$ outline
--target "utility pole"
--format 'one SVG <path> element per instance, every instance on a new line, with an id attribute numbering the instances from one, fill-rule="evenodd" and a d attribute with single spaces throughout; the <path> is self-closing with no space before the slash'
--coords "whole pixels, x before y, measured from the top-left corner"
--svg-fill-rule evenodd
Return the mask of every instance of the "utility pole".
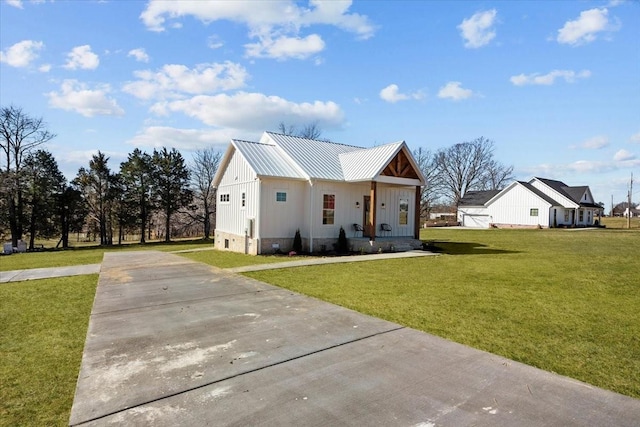
<path id="1" fill-rule="evenodd" d="M 613 203 L 614 197 L 612 193 L 611 198 L 611 205 L 610 216 L 613 217 L 614 215 L 614 205 Z"/>
<path id="2" fill-rule="evenodd" d="M 632 201 L 633 181 L 633 173 L 631 173 L 630 186 L 629 184 L 628 198 L 627 219 L 627 228 L 630 229 L 631 227 L 632 208 L 631 205 Z"/>

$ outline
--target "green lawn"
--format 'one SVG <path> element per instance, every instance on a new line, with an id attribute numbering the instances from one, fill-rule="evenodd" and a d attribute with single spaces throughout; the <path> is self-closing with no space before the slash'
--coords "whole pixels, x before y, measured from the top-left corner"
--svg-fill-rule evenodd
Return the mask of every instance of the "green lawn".
<path id="1" fill-rule="evenodd" d="M 43 251 L 18 254 L 14 254 L 6 256 L 0 256 L 0 271 L 4 271 L 35 268 L 58 267 L 101 263 L 105 252 L 129 250 L 147 250 L 172 251 L 205 248 L 213 245 L 212 241 L 208 241 L 201 239 L 196 240 L 181 240 L 174 242 L 167 243 L 163 242 L 153 242 L 144 244 L 132 243 L 110 246 L 84 246 L 62 250 L 48 249 Z"/>
<path id="2" fill-rule="evenodd" d="M 0 363 L 0 426 L 21 426 L 28 425 L 39 426 L 68 425 L 87 329 L 97 281 L 97 275 L 71 277 L 0 284 Z"/>
<path id="3" fill-rule="evenodd" d="M 513 359 L 635 397 L 640 397 L 640 323 L 637 313 L 640 302 L 640 249 L 640 230 L 604 229 L 590 230 L 468 230 L 443 228 L 422 230 L 422 237 L 442 256 L 305 267 L 248 273 L 252 277 Z M 66 425 L 73 398 L 91 307 L 98 275 L 74 277 L 0 284 L 0 426 L 27 425 Z M 0 258 L 1 270 L 22 268 L 17 260 L 30 259 L 29 265 L 39 267 L 100 262 L 106 250 L 142 249 L 173 250 L 202 248 L 212 243 L 179 243 L 167 245 L 139 245 L 108 249 L 100 248 L 15 255 Z M 192 259 L 221 267 L 283 261 L 289 258 L 276 256 L 254 257 L 215 250 L 181 254 Z"/>
<path id="4" fill-rule="evenodd" d="M 318 266 L 247 273 L 248 276 L 449 339 L 631 396 L 640 397 L 640 323 L 638 315 L 640 304 L 640 252 L 638 231 L 612 230 L 468 230 L 441 228 L 422 230 L 422 239 L 431 241 L 442 256 L 403 260 L 391 260 Z"/>

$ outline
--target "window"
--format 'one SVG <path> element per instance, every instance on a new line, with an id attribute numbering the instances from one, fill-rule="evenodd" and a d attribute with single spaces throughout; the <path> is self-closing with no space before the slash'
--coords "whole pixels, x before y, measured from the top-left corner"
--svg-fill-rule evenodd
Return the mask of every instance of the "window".
<path id="1" fill-rule="evenodd" d="M 568 210 L 565 210 L 564 215 L 564 221 L 565 223 L 569 223 L 570 219 L 570 214 Z"/>
<path id="2" fill-rule="evenodd" d="M 230 196 L 227 192 L 227 194 L 220 194 L 220 202 L 226 203 L 230 202 Z"/>
<path id="3" fill-rule="evenodd" d="M 287 193 L 285 192 L 276 192 L 276 202 L 286 202 L 287 200 Z"/>
<path id="4" fill-rule="evenodd" d="M 399 208 L 399 224 L 402 225 L 407 225 L 408 223 L 409 202 L 408 199 L 400 199 Z"/>
<path id="5" fill-rule="evenodd" d="M 579 210 L 579 222 L 583 222 L 584 220 L 584 212 L 583 210 Z"/>
<path id="6" fill-rule="evenodd" d="M 322 223 L 327 225 L 334 224 L 335 204 L 335 195 L 331 194 L 323 194 L 323 204 Z"/>
<path id="7" fill-rule="evenodd" d="M 536 208 L 531 208 L 530 211 L 530 216 L 538 216 L 539 212 L 540 211 Z"/>
<path id="8" fill-rule="evenodd" d="M 241 195 L 241 207 L 243 207 L 243 209 L 246 205 L 246 193 L 243 192 Z"/>

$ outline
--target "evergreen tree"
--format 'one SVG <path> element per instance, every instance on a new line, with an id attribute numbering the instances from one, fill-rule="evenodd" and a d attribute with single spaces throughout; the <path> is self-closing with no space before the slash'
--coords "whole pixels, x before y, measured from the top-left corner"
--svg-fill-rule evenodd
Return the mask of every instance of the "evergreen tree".
<path id="1" fill-rule="evenodd" d="M 170 242 L 170 226 L 171 216 L 180 209 L 189 205 L 194 197 L 189 187 L 190 181 L 190 172 L 185 163 L 183 156 L 174 148 L 170 150 L 163 148 L 161 151 L 154 150 L 152 160 L 154 168 L 154 187 L 155 199 L 158 204 L 159 209 L 164 213 L 165 219 L 165 241 Z"/>
<path id="2" fill-rule="evenodd" d="M 140 243 L 145 243 L 146 227 L 154 208 L 152 193 L 154 186 L 154 166 L 152 157 L 137 148 L 128 156 L 127 161 L 121 164 L 120 172 L 122 189 L 122 196 L 120 205 L 119 216 L 120 224 L 129 223 L 131 218 L 137 218 L 137 222 L 140 232 Z"/>
<path id="3" fill-rule="evenodd" d="M 108 162 L 109 158 L 103 153 L 99 151 L 92 158 L 89 164 L 89 169 L 80 168 L 77 176 L 74 180 L 74 184 L 79 188 L 88 204 L 90 217 L 98 224 L 101 245 L 108 245 L 112 244 L 111 217 L 112 199 L 114 195 L 112 188 L 114 177 L 108 166 Z"/>
<path id="4" fill-rule="evenodd" d="M 36 236 L 50 237 L 55 234 L 57 226 L 55 219 L 58 208 L 59 194 L 65 184 L 65 178 L 59 169 L 56 161 L 52 154 L 44 150 L 38 150 L 27 155 L 24 162 L 24 194 L 28 220 L 26 225 L 29 233 L 29 249 L 34 250 L 34 241 Z"/>

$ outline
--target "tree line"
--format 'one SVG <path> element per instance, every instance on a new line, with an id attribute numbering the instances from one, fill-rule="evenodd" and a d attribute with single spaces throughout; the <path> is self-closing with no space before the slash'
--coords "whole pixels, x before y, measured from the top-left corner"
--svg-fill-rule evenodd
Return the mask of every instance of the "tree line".
<path id="1" fill-rule="evenodd" d="M 191 164 L 187 164 L 181 153 L 175 149 L 160 148 L 149 154 L 137 148 L 113 171 L 108 158 L 102 151 L 92 156 L 87 167 L 81 167 L 73 180 L 68 181 L 61 172 L 53 155 L 40 147 L 56 136 L 48 131 L 42 119 L 29 116 L 20 108 L 12 106 L 0 109 L 0 146 L 3 156 L 2 169 L 0 173 L 0 234 L 10 234 L 14 248 L 25 234 L 29 235 L 29 249 L 34 249 L 36 237 L 45 238 L 60 236 L 58 246 L 69 247 L 69 233 L 86 231 L 95 233 L 95 240 L 104 245 L 121 244 L 126 233 L 135 232 L 143 244 L 149 235 L 152 218 L 161 218 L 164 230 L 162 234 L 165 241 L 170 241 L 172 234 L 172 219 L 179 214 L 183 224 L 199 224 L 204 232 L 205 238 L 209 238 L 215 216 L 215 193 L 210 185 L 222 155 L 212 149 L 196 151 Z"/>
<path id="2" fill-rule="evenodd" d="M 25 235 L 29 235 L 29 248 L 33 250 L 35 237 L 48 238 L 59 236 L 58 246 L 69 247 L 69 233 L 89 232 L 102 245 L 120 244 L 127 234 L 136 234 L 142 244 L 151 237 L 151 226 L 163 222 L 163 230 L 155 235 L 169 241 L 172 235 L 172 223 L 183 230 L 194 227 L 208 239 L 215 227 L 215 190 L 210 186 L 221 159 L 221 153 L 211 148 L 195 152 L 189 165 L 176 149 L 160 148 L 148 153 L 136 148 L 115 171 L 104 152 L 98 151 L 70 182 L 65 179 L 52 153 L 39 147 L 55 138 L 41 118 L 33 118 L 18 107 L 10 106 L 0 109 L 0 147 L 3 155 L 0 176 L 0 236 L 10 234 L 13 246 Z M 468 190 L 500 190 L 513 180 L 513 166 L 507 166 L 494 159 L 494 141 L 481 137 L 472 141 L 459 143 L 436 151 L 419 148 L 412 152 L 428 183 L 422 188 L 421 215 L 426 218 L 435 204 L 448 204 L 456 206 Z M 299 129 L 281 122 L 278 127 L 280 133 L 319 140 L 323 131 L 315 122 Z"/>

